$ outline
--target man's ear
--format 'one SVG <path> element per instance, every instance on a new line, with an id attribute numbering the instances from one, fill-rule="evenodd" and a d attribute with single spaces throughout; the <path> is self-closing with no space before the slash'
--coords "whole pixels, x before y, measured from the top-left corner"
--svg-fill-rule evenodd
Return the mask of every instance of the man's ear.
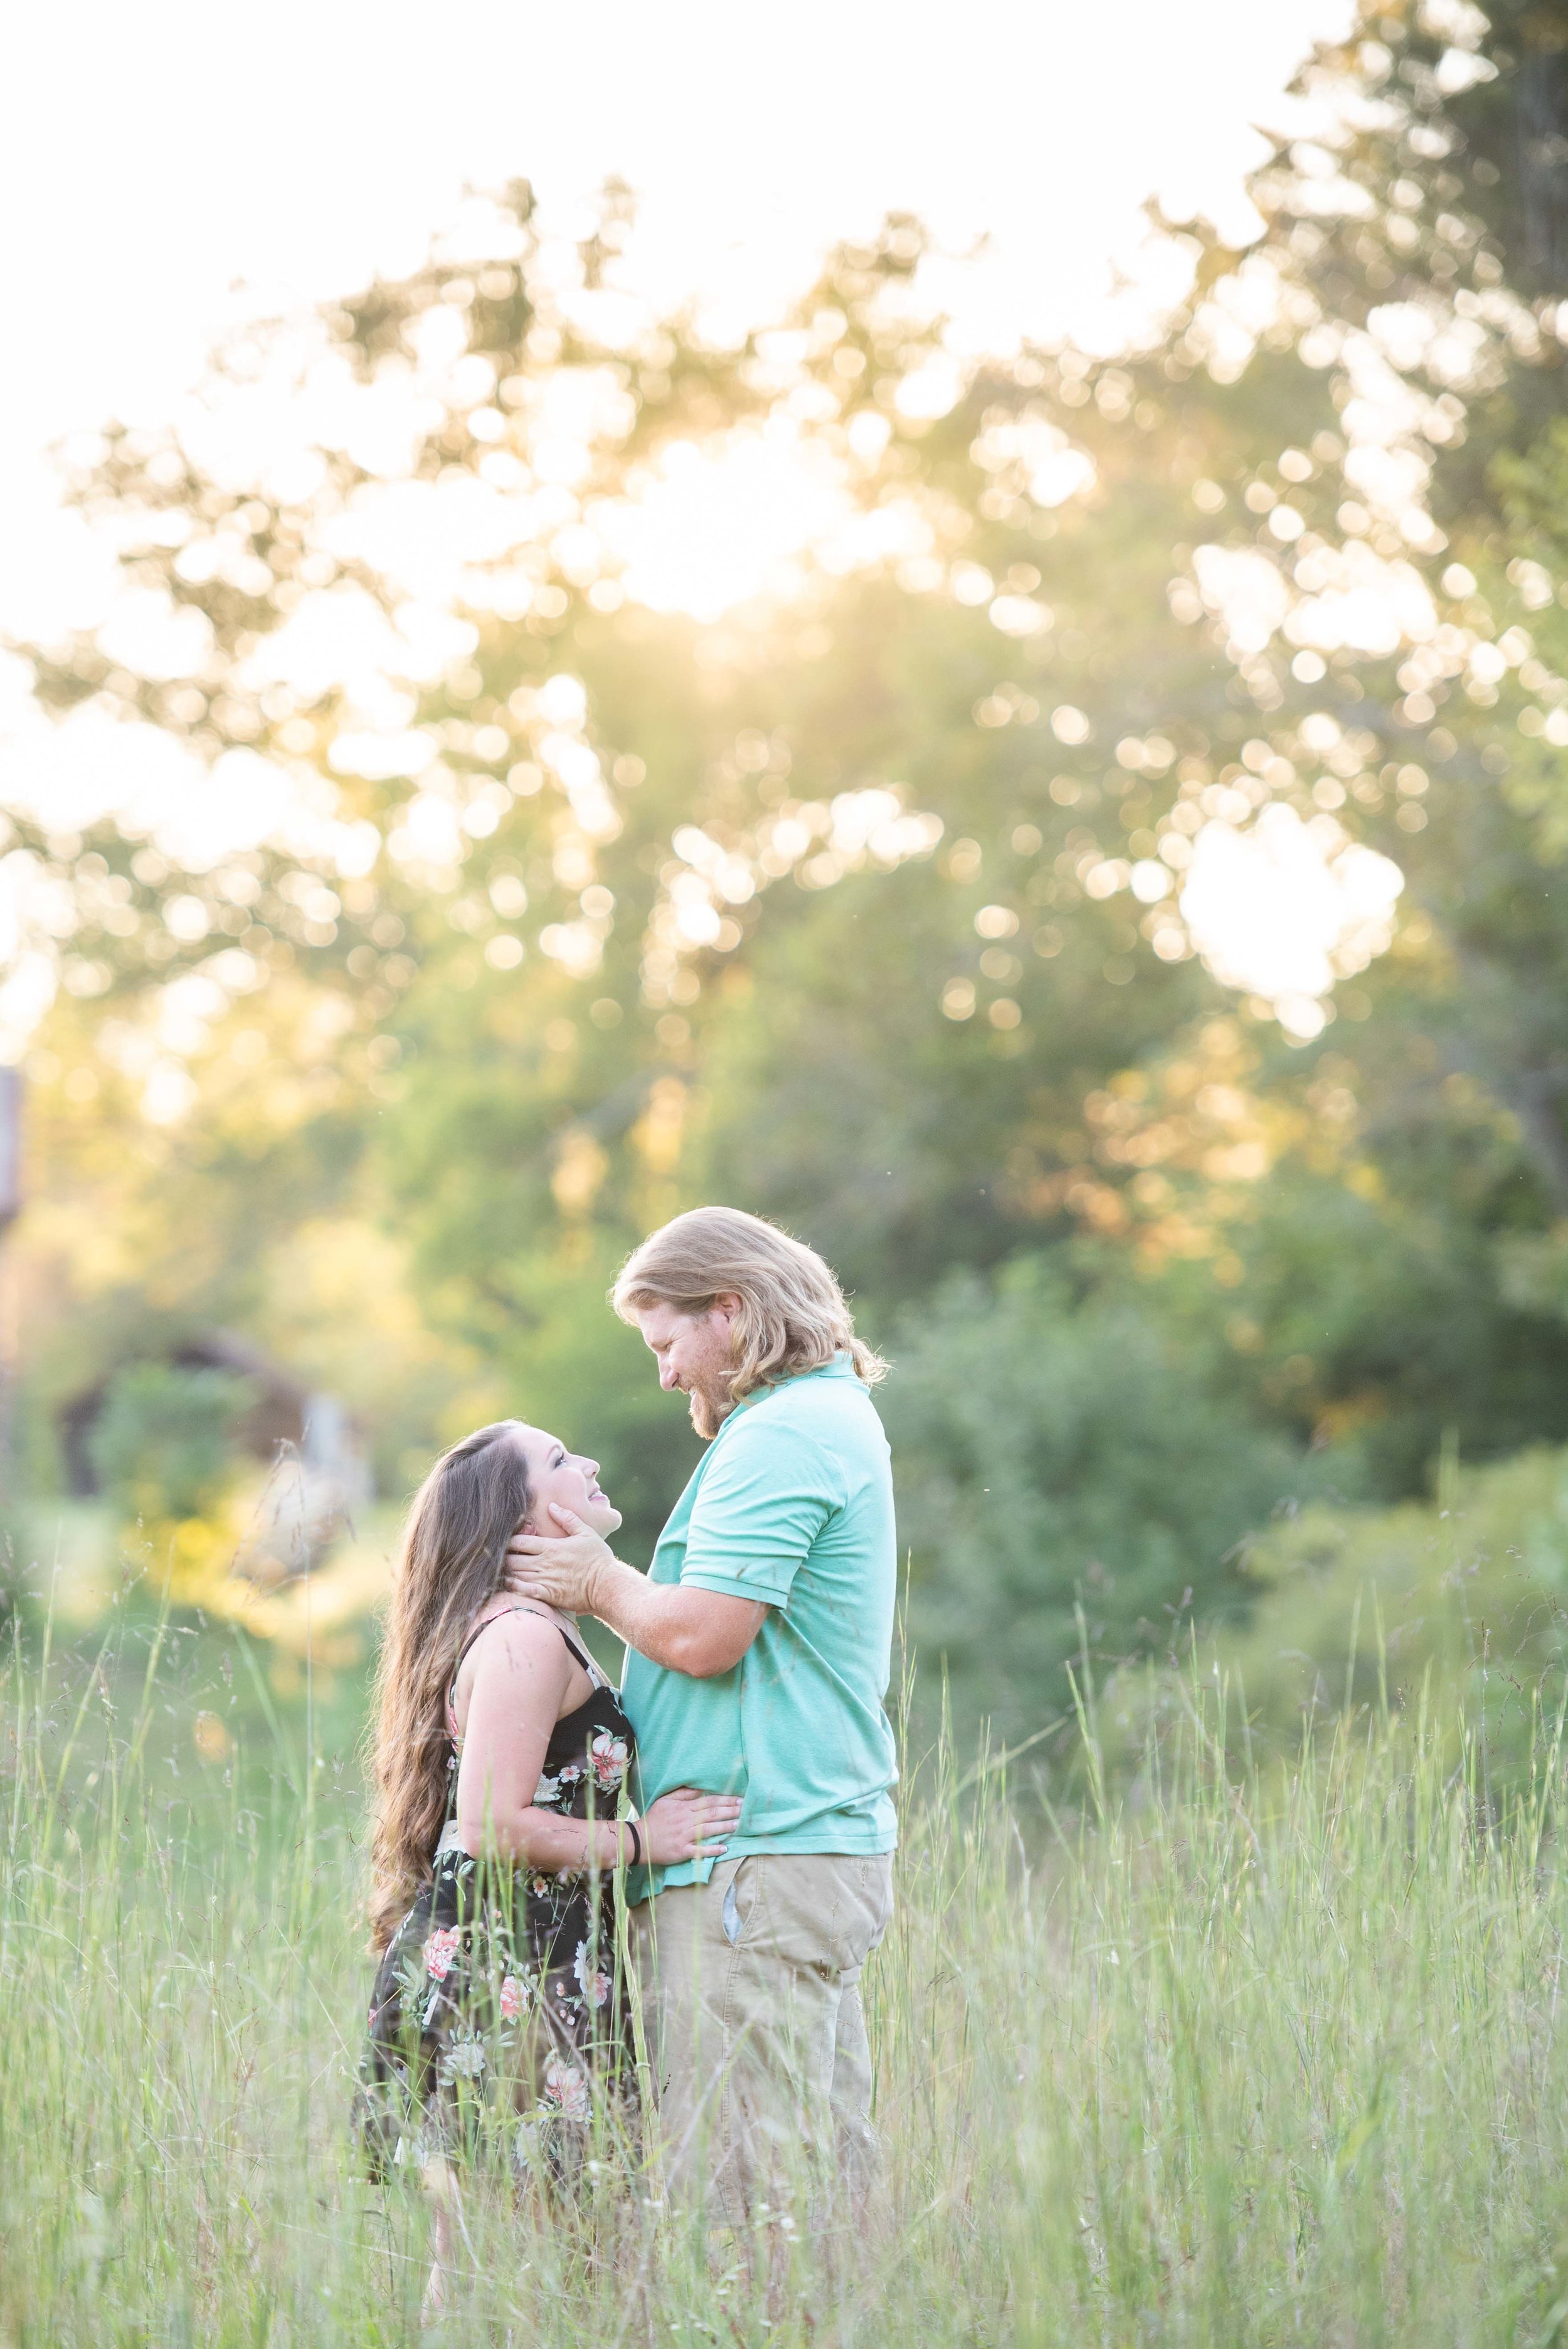
<path id="1" fill-rule="evenodd" d="M 732 1321 L 740 1312 L 742 1300 L 738 1293 L 725 1292 L 715 1296 L 711 1310 L 720 1314 L 728 1321 Z"/>

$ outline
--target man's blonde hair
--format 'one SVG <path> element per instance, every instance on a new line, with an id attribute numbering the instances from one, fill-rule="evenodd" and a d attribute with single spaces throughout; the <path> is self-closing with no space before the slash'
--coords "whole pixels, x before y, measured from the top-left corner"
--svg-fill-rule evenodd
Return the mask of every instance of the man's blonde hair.
<path id="1" fill-rule="evenodd" d="M 857 1375 L 870 1386 L 884 1377 L 887 1365 L 856 1336 L 849 1307 L 832 1269 L 814 1251 L 763 1218 L 724 1206 L 705 1206 L 684 1213 L 649 1237 L 630 1256 L 611 1291 L 614 1310 L 628 1322 L 645 1307 L 663 1302 L 691 1315 L 707 1311 L 721 1294 L 738 1296 L 741 1309 L 732 1334 L 732 1396 L 738 1402 L 760 1386 L 821 1366 L 847 1353 Z"/>

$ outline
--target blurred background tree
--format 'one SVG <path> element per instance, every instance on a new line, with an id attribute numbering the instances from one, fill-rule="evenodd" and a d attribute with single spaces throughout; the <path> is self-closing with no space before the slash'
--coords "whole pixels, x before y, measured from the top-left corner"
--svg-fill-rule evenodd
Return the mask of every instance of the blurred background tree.
<path id="1" fill-rule="evenodd" d="M 210 1572 L 228 1569 L 242 1526 L 232 1508 L 239 1421 L 254 1396 L 246 1380 L 216 1368 L 186 1368 L 151 1359 L 129 1362 L 111 1379 L 88 1438 L 89 1459 L 98 1485 L 134 1554 L 146 1547 L 158 1579 L 171 1573 L 177 1597 L 193 1595 Z"/>
<path id="2" fill-rule="evenodd" d="M 129 1364 L 113 1380 L 91 1438 L 91 1460 L 104 1489 L 129 1515 L 154 1520 L 197 1516 L 215 1499 L 230 1468 L 234 1427 L 250 1396 L 245 1381 L 216 1370 L 183 1370 L 153 1361 Z"/>
<path id="3" fill-rule="evenodd" d="M 1079 1602 L 1100 1652 L 1120 1656 L 1246 1601 L 1248 1537 L 1314 1495 L 1387 1503 L 1423 1490 L 1446 1431 L 1466 1456 L 1562 1440 L 1568 1423 L 1568 945 L 1564 557 L 1568 8 L 1378 6 L 1302 69 L 1328 128 L 1276 152 L 1253 182 L 1264 233 L 1245 254 L 1165 223 L 1190 287 L 1141 343 L 960 357 L 923 292 L 926 234 L 907 218 L 836 254 L 791 315 L 725 347 L 681 319 L 629 325 L 614 278 L 630 199 L 615 187 L 574 253 L 542 252 L 526 186 L 472 207 L 423 269 L 220 352 L 204 398 L 165 432 L 110 429 L 77 468 L 76 496 L 120 551 L 139 622 L 30 651 L 38 694 L 82 740 L 186 761 L 182 828 L 119 816 L 74 835 L 15 827 L 51 913 L 63 989 L 31 1052 L 38 1206 L 25 1227 L 29 1459 L 41 1489 L 60 1476 L 59 1415 L 145 1328 L 241 1330 L 336 1392 L 362 1423 L 383 1494 L 406 1490 L 434 1444 L 502 1410 L 536 1417 L 593 1449 L 645 1548 L 696 1450 L 602 1299 L 619 1257 L 653 1221 L 707 1195 L 778 1216 L 830 1255 L 890 1351 L 916 1640 L 951 1659 L 960 1700 L 1023 1723 L 1061 1703 Z M 1274 935 L 1287 885 L 1320 907 L 1306 944 Z M 687 519 L 657 568 L 657 516 L 679 496 Z"/>

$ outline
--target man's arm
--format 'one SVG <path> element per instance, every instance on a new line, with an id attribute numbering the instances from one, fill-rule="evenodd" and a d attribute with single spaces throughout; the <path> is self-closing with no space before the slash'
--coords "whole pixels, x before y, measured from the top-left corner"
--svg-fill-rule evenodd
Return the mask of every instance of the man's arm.
<path id="1" fill-rule="evenodd" d="M 651 1583 L 645 1576 L 616 1558 L 606 1544 L 571 1513 L 552 1506 L 552 1514 L 566 1531 L 562 1538 L 515 1534 L 508 1547 L 508 1585 L 516 1594 L 575 1612 L 591 1612 L 634 1651 L 656 1664 L 701 1679 L 731 1671 L 750 1647 L 768 1611 L 766 1603 L 688 1585 Z"/>

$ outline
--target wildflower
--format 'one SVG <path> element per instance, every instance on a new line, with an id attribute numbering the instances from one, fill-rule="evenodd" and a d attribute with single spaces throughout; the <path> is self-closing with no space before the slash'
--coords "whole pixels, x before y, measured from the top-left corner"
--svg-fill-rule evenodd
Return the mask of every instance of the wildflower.
<path id="1" fill-rule="evenodd" d="M 526 1984 L 516 1975 L 507 1974 L 501 1981 L 499 1996 L 500 2015 L 507 2022 L 515 2021 L 523 2010 L 527 2000 Z"/>
<path id="2" fill-rule="evenodd" d="M 481 2039 L 476 2032 L 454 2035 L 441 2056 L 439 2069 L 442 2081 L 448 2083 L 459 2078 L 477 2078 L 486 2068 L 486 2052 Z"/>
<path id="3" fill-rule="evenodd" d="M 587 2119 L 590 2113 L 590 2087 L 586 2073 L 579 2066 L 560 2056 L 552 2056 L 546 2064 L 542 2089 L 542 2101 L 544 2106 L 569 2117 Z"/>
<path id="4" fill-rule="evenodd" d="M 448 1974 L 459 1950 L 460 1934 L 458 1928 L 449 1928 L 433 1930 L 424 1945 L 423 1958 L 427 1974 L 438 1981 L 443 1981 Z"/>
<path id="5" fill-rule="evenodd" d="M 612 1986 L 611 1975 L 603 1966 L 593 1962 L 589 1942 L 585 1940 L 578 1945 L 573 1969 L 576 1978 L 584 1998 L 594 2007 L 603 2006 L 609 1998 Z"/>

